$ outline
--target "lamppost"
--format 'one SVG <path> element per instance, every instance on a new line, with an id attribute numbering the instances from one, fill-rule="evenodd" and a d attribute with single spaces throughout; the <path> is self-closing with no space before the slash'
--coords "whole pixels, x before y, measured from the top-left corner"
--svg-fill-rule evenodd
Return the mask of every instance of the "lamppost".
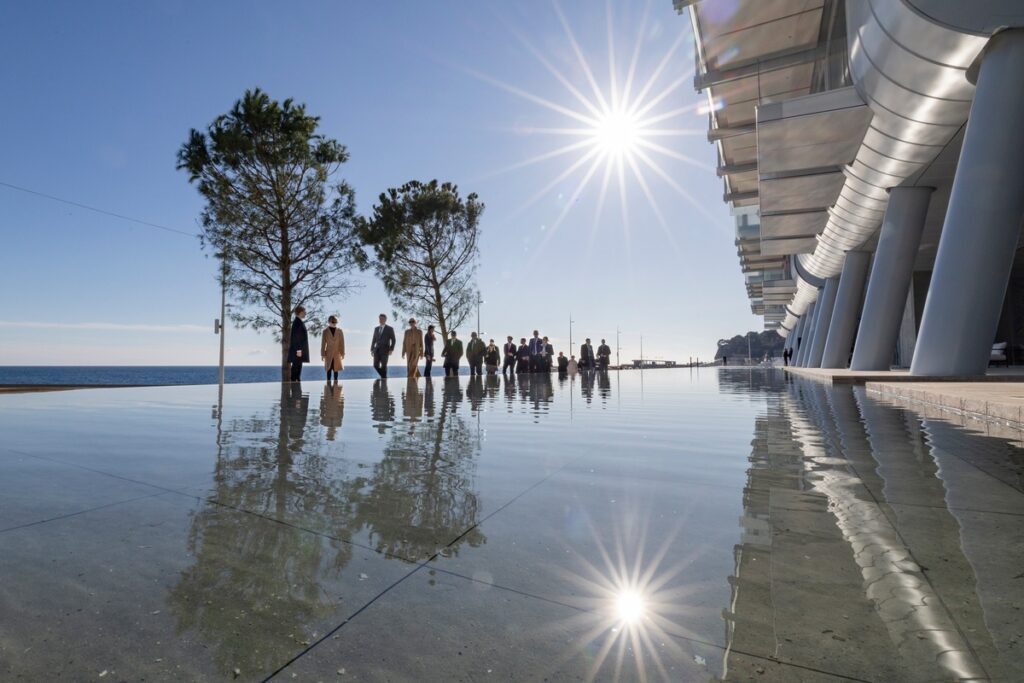
<path id="1" fill-rule="evenodd" d="M 620 343 L 620 330 L 617 325 L 616 334 L 616 369 L 618 370 L 621 368 L 620 355 L 621 348 Z"/>
<path id="2" fill-rule="evenodd" d="M 221 271 L 220 276 L 221 290 L 221 311 L 220 318 L 215 320 L 215 334 L 219 334 L 219 384 L 221 392 L 225 381 L 225 338 L 226 316 L 226 293 L 229 268 L 226 253 L 223 252 L 219 254 L 221 261 Z"/>
<path id="3" fill-rule="evenodd" d="M 572 355 L 573 345 L 572 327 L 574 322 L 570 311 L 569 318 L 569 339 L 570 355 Z"/>
<path id="4" fill-rule="evenodd" d="M 214 332 L 219 335 L 219 360 L 218 403 L 216 409 L 218 424 L 218 444 L 220 436 L 220 425 L 223 406 L 223 395 L 225 380 L 225 339 L 226 317 L 226 294 L 229 269 L 228 261 L 226 252 L 222 252 L 218 255 L 221 260 L 220 282 L 221 286 L 221 311 L 219 319 L 215 319 Z"/>
<path id="5" fill-rule="evenodd" d="M 482 339 L 483 333 L 480 324 L 480 307 L 483 302 L 480 292 L 478 290 L 477 295 L 477 328 L 478 338 Z"/>

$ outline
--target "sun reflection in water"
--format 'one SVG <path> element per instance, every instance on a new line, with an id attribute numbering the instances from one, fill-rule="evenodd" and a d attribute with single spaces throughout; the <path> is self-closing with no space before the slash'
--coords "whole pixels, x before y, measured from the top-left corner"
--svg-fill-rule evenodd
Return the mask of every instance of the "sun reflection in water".
<path id="1" fill-rule="evenodd" d="M 626 625 L 633 625 L 640 621 L 644 615 L 645 607 L 645 602 L 642 595 L 638 591 L 631 589 L 625 589 L 617 597 L 615 601 L 615 608 L 619 619 Z"/>
<path id="2" fill-rule="evenodd" d="M 581 611 L 575 616 L 551 626 L 555 629 L 564 628 L 580 635 L 562 657 L 566 662 L 582 654 L 590 661 L 586 680 L 672 680 L 680 674 L 679 663 L 698 660 L 691 651 L 693 641 L 703 641 L 693 622 L 718 618 L 717 609 L 698 606 L 699 596 L 708 590 L 707 582 L 688 578 L 686 573 L 705 549 L 699 545 L 681 551 L 676 542 L 687 516 L 684 510 L 671 531 L 661 527 L 656 534 L 658 542 L 647 548 L 650 515 L 628 513 L 620 517 L 620 525 L 611 529 L 597 529 L 591 526 L 591 535 L 599 560 L 595 564 L 576 554 L 579 565 L 573 569 L 554 569 L 573 586 L 572 596 L 563 599 Z"/>

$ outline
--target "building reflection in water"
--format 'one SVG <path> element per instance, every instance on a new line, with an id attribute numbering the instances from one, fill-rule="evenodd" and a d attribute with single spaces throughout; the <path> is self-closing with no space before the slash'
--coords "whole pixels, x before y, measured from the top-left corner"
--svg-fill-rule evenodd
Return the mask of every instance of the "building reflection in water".
<path id="1" fill-rule="evenodd" d="M 750 659 L 730 653 L 768 653 L 779 659 L 880 680 L 944 680 L 970 678 L 1022 680 L 1024 667 L 1014 652 L 1024 620 L 1012 600 L 1021 593 L 1010 578 L 1020 558 L 999 544 L 1001 515 L 974 511 L 999 484 L 966 468 L 958 453 L 982 454 L 991 463 L 1019 462 L 1020 451 L 1004 440 L 968 434 L 953 425 L 879 403 L 862 390 L 783 378 L 779 373 L 741 371 L 720 373 L 721 390 L 745 394 L 761 392 L 766 398 L 766 411 L 756 422 L 744 499 L 743 537 L 735 552 L 731 607 L 725 612 L 727 648 L 723 663 L 724 678 L 752 676 Z"/>

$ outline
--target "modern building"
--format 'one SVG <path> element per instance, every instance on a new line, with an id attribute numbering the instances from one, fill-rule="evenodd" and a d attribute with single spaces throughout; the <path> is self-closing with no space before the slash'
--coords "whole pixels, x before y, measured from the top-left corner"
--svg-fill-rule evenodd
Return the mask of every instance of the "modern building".
<path id="1" fill-rule="evenodd" d="M 752 310 L 785 337 L 800 366 L 876 370 L 905 365 L 918 376 L 978 375 L 985 373 L 994 344 L 1004 345 L 1010 361 L 1024 362 L 1024 263 L 1020 242 L 1024 199 L 1024 0 L 673 0 L 677 11 L 689 15 L 696 44 L 696 89 L 706 94 L 709 113 L 708 139 L 716 146 L 725 199 L 736 216 L 736 242 Z"/>

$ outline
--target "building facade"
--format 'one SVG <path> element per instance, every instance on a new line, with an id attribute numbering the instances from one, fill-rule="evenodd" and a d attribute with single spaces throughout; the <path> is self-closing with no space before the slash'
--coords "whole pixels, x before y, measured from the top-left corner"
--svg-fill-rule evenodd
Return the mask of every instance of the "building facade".
<path id="1" fill-rule="evenodd" d="M 696 88 L 708 97 L 709 141 L 716 146 L 725 199 L 736 217 L 736 242 L 752 310 L 786 338 L 798 366 L 882 371 L 899 364 L 922 376 L 966 376 L 984 374 L 996 344 L 1010 362 L 1024 359 L 1024 264 L 1020 244 L 1024 197 L 1024 1 L 1015 0 L 674 0 L 676 9 L 689 17 L 696 43 Z"/>

